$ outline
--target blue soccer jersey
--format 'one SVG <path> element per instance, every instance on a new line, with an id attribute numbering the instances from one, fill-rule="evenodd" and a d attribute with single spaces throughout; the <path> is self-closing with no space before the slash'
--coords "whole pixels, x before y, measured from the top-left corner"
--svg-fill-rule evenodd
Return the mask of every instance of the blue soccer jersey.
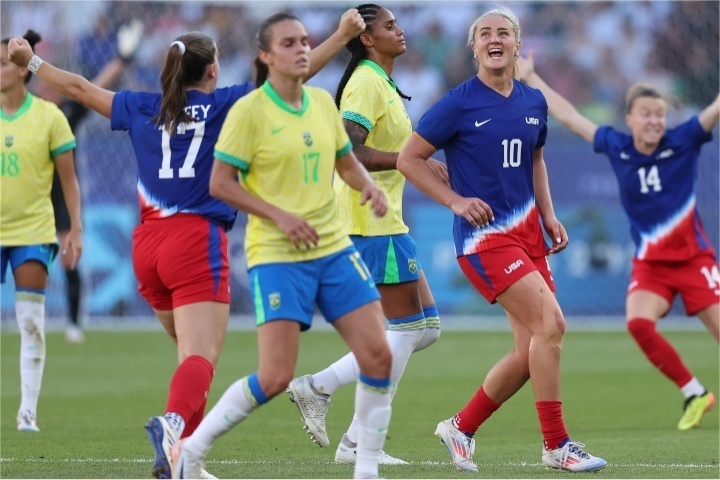
<path id="1" fill-rule="evenodd" d="M 187 124 L 183 123 L 177 129 L 176 135 L 172 136 L 161 126 L 156 126 L 153 119 L 160 110 L 161 94 L 125 91 L 118 92 L 113 99 L 111 118 L 111 129 L 129 131 L 138 164 L 138 194 L 141 207 L 141 220 L 166 217 L 179 213 L 193 213 L 221 222 L 229 229 L 236 218 L 236 210 L 223 202 L 209 196 L 209 180 L 214 159 L 213 151 L 224 120 L 229 110 L 236 101 L 255 87 L 250 82 L 240 85 L 217 89 L 210 94 L 195 90 L 188 90 L 186 111 L 197 121 Z"/>
<path id="2" fill-rule="evenodd" d="M 453 229 L 457 256 L 472 254 L 503 245 L 516 245 L 522 247 L 533 257 L 546 255 L 547 251 L 535 202 L 533 183 L 533 157 L 535 149 L 544 146 L 547 133 L 547 104 L 541 92 L 516 81 L 508 99 L 491 89 L 475 76 L 444 95 L 420 120 L 416 132 L 437 149 L 444 149 L 452 188 L 462 197 L 479 197 L 492 208 L 495 220 L 488 225 L 477 229 L 461 216 L 455 216 Z"/>
<path id="3" fill-rule="evenodd" d="M 703 228 L 696 206 L 696 187 L 699 152 L 702 144 L 711 140 L 712 134 L 703 130 L 696 115 L 686 122 L 666 132 L 655 151 L 650 155 L 641 154 L 634 147 L 632 137 L 606 125 L 598 128 L 594 140 L 594 150 L 607 155 L 618 180 L 622 204 L 630 222 L 631 234 L 636 247 L 635 257 L 642 260 L 682 261 L 690 259 L 700 253 L 713 250 Z"/>

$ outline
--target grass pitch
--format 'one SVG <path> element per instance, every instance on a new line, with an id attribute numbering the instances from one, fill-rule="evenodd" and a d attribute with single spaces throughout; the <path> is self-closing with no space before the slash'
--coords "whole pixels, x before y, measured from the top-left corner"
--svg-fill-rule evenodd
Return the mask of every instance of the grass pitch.
<path id="1" fill-rule="evenodd" d="M 40 434 L 16 432 L 15 417 L 19 403 L 18 333 L 3 333 L 1 340 L 0 478 L 149 478 L 152 452 L 143 428 L 148 417 L 162 413 L 176 357 L 173 343 L 161 332 L 88 332 L 85 345 L 67 345 L 61 333 L 48 333 L 48 356 L 39 408 Z M 588 452 L 604 457 L 611 465 L 591 478 L 720 478 L 720 443 L 718 407 L 704 417 L 701 427 L 685 433 L 675 430 L 684 400 L 674 385 L 653 369 L 625 332 L 568 332 L 563 349 L 563 398 L 566 423 L 574 441 L 585 442 Z M 393 405 L 393 416 L 385 451 L 412 464 L 380 468 L 380 475 L 387 478 L 564 478 L 569 473 L 545 470 L 540 464 L 541 436 L 529 384 L 502 407 L 478 432 L 475 458 L 481 471 L 471 474 L 453 470 L 447 451 L 432 434 L 437 423 L 459 411 L 477 388 L 490 366 L 513 346 L 509 332 L 444 332 L 438 343 L 412 357 Z M 332 447 L 323 450 L 312 443 L 302 429 L 298 411 L 282 394 L 218 441 L 208 457 L 207 469 L 221 478 L 351 478 L 352 466 L 333 464 L 334 449 L 352 417 L 354 387 L 346 386 L 334 394 L 327 420 Z M 690 370 L 717 395 L 720 391 L 718 345 L 706 332 L 664 332 L 679 350 Z M 212 406 L 229 384 L 257 368 L 255 332 L 228 332 L 208 405 Z M 347 352 L 338 335 L 328 331 L 303 334 L 297 374 L 314 373 Z"/>

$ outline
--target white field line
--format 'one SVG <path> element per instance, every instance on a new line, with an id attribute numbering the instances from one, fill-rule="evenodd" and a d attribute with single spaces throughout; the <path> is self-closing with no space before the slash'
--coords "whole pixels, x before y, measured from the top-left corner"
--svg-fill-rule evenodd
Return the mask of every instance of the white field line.
<path id="1" fill-rule="evenodd" d="M 26 459 L 12 458 L 0 458 L 0 463 L 108 463 L 125 463 L 129 464 L 146 463 L 152 463 L 152 458 L 138 458 L 134 459 L 120 458 L 80 458 L 48 459 L 30 458 Z M 691 469 L 695 468 L 706 469 L 718 469 L 718 465 L 713 463 L 707 464 L 685 463 L 665 463 L 661 464 L 641 463 L 620 464 L 610 463 L 607 468 L 638 468 L 677 469 Z M 278 460 L 271 461 L 259 460 L 208 460 L 205 465 L 292 465 L 298 462 Z M 478 466 L 524 467 L 542 467 L 540 462 L 506 462 L 492 463 L 482 462 Z M 422 461 L 418 462 L 410 462 L 411 464 L 429 466 L 448 466 L 449 462 Z M 308 462 L 299 463 L 309 465 L 334 465 L 334 462 Z"/>

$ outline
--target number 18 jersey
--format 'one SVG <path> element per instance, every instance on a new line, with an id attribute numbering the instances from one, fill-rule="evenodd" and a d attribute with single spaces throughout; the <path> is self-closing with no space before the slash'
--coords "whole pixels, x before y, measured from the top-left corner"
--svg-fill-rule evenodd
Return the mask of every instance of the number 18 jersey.
<path id="1" fill-rule="evenodd" d="M 631 235 L 636 246 L 635 257 L 642 260 L 685 261 L 701 253 L 713 251 L 696 209 L 696 190 L 699 152 L 702 144 L 711 140 L 712 134 L 703 130 L 697 116 L 672 129 L 668 129 L 654 152 L 650 155 L 641 154 L 634 148 L 632 137 L 606 125 L 598 128 L 594 140 L 594 150 L 605 154 L 609 159 L 619 184 L 622 205 L 630 221 Z"/>
<path id="2" fill-rule="evenodd" d="M 184 109 L 197 121 L 187 124 L 181 124 L 173 137 L 153 120 L 159 111 L 162 99 L 160 94 L 125 91 L 118 92 L 113 98 L 111 120 L 111 129 L 129 131 L 138 164 L 138 195 L 141 207 L 141 220 L 166 217 L 179 213 L 194 213 L 220 222 L 230 229 L 236 217 L 236 210 L 209 195 L 209 179 L 214 159 L 213 150 L 228 111 L 237 100 L 253 89 L 254 85 L 249 83 L 218 89 L 209 94 L 196 90 L 187 90 L 187 105 Z"/>

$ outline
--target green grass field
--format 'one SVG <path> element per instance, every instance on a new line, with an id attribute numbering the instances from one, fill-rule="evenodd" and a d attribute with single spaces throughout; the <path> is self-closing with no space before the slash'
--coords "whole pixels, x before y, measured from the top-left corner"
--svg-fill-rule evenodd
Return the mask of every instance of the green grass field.
<path id="1" fill-rule="evenodd" d="M 168 382 L 175 366 L 175 349 L 169 339 L 161 332 L 89 332 L 84 346 L 66 345 L 61 333 L 48 333 L 48 357 L 39 409 L 40 433 L 17 433 L 14 419 L 19 403 L 18 334 L 2 333 L 1 370 L 0 478 L 149 478 L 152 452 L 142 427 L 149 416 L 163 413 Z M 604 457 L 611 465 L 592 478 L 720 478 L 720 443 L 718 407 L 706 415 L 700 428 L 685 433 L 675 430 L 683 399 L 675 387 L 651 367 L 625 332 L 569 332 L 566 337 L 563 355 L 563 395 L 566 423 L 574 440 L 584 442 L 589 452 Z M 570 474 L 545 470 L 540 464 L 541 438 L 529 384 L 501 408 L 478 432 L 475 458 L 481 470 L 473 475 L 453 470 L 446 450 L 432 434 L 437 422 L 457 412 L 475 391 L 489 367 L 512 346 L 512 336 L 505 332 L 445 332 L 438 343 L 412 358 L 394 402 L 393 417 L 385 450 L 412 463 L 407 466 L 380 467 L 381 476 L 388 478 L 557 478 Z M 269 403 L 216 443 L 208 458 L 207 469 L 221 478 L 351 478 L 352 467 L 333 464 L 334 447 L 351 419 L 355 386 L 336 391 L 327 421 L 332 446 L 328 449 L 317 448 L 302 431 L 299 413 L 284 395 Z M 665 332 L 699 379 L 716 394 L 720 392 L 718 346 L 706 332 Z M 212 405 L 230 383 L 257 368 L 254 332 L 229 332 L 208 403 Z M 311 373 L 324 367 L 346 351 L 338 336 L 329 332 L 304 333 L 297 374 Z"/>

